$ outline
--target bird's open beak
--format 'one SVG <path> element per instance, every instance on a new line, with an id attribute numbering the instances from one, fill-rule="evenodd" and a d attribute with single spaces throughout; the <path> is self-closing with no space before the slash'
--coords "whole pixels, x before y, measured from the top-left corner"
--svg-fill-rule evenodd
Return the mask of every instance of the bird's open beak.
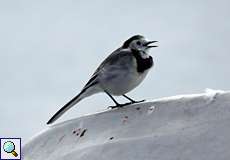
<path id="1" fill-rule="evenodd" d="M 157 42 L 159 41 L 149 41 L 145 43 L 145 46 L 149 47 L 147 48 L 158 47 L 157 45 L 149 45 Z"/>

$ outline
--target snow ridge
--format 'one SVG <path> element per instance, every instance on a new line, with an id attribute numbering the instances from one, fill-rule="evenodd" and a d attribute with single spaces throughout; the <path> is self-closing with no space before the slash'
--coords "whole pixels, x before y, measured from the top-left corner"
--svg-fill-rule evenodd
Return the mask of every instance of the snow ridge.
<path id="1" fill-rule="evenodd" d="M 176 160 L 180 159 L 193 160 L 217 160 L 226 160 L 230 159 L 230 92 L 218 91 L 207 89 L 206 93 L 198 94 L 177 96 L 159 99 L 149 102 L 145 102 L 138 104 L 127 106 L 123 108 L 111 110 L 82 117 L 54 125 L 33 138 L 24 146 L 22 151 L 24 160 L 108 160 L 150 160 L 154 159 L 163 160 Z"/>

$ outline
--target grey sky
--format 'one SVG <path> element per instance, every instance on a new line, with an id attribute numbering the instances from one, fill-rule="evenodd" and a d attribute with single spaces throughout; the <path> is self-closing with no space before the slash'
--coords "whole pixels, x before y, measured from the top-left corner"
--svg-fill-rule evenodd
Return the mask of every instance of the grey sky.
<path id="1" fill-rule="evenodd" d="M 21 137 L 25 140 L 47 127 L 46 122 L 58 109 L 79 92 L 95 69 L 105 57 L 122 44 L 124 40 L 135 34 L 142 34 L 149 39 L 159 41 L 159 48 L 154 48 L 151 53 L 155 61 L 155 67 L 149 74 L 146 80 L 136 89 L 127 95 L 137 99 L 152 99 L 172 95 L 203 92 L 206 87 L 226 90 L 230 89 L 230 72 L 229 68 L 230 50 L 230 20 L 229 1 L 200 0 L 190 1 L 179 0 L 175 1 L 130 1 L 119 0 L 115 1 L 79 1 L 67 0 L 59 1 L 1 0 L 0 5 L 0 103 L 0 137 Z M 103 110 L 113 102 L 104 94 L 98 94 L 82 101 L 62 117 L 60 121 Z"/>

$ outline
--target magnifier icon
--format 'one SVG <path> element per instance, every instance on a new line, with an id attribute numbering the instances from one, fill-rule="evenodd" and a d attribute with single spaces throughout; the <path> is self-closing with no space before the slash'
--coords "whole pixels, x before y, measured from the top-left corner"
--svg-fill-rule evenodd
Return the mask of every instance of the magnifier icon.
<path id="1" fill-rule="evenodd" d="M 15 150 L 15 146 L 13 142 L 12 141 L 8 141 L 4 143 L 3 148 L 5 152 L 10 153 L 14 156 L 17 157 L 18 155 L 18 154 Z"/>

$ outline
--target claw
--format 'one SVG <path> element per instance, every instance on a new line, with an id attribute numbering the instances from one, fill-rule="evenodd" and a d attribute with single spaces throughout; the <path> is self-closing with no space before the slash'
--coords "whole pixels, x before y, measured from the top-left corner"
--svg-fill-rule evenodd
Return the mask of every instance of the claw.
<path id="1" fill-rule="evenodd" d="M 133 101 L 131 102 L 132 104 L 144 102 L 146 100 L 142 100 L 138 101 Z"/>
<path id="2" fill-rule="evenodd" d="M 118 104 L 115 106 L 109 106 L 108 109 L 122 108 L 122 107 L 132 104 L 132 102 L 128 102 L 130 103 Z"/>
<path id="3" fill-rule="evenodd" d="M 146 100 L 142 100 L 138 101 L 134 101 L 122 104 L 118 104 L 115 106 L 110 106 L 106 108 L 109 109 L 121 108 L 128 105 L 138 103 L 144 102 Z"/>

